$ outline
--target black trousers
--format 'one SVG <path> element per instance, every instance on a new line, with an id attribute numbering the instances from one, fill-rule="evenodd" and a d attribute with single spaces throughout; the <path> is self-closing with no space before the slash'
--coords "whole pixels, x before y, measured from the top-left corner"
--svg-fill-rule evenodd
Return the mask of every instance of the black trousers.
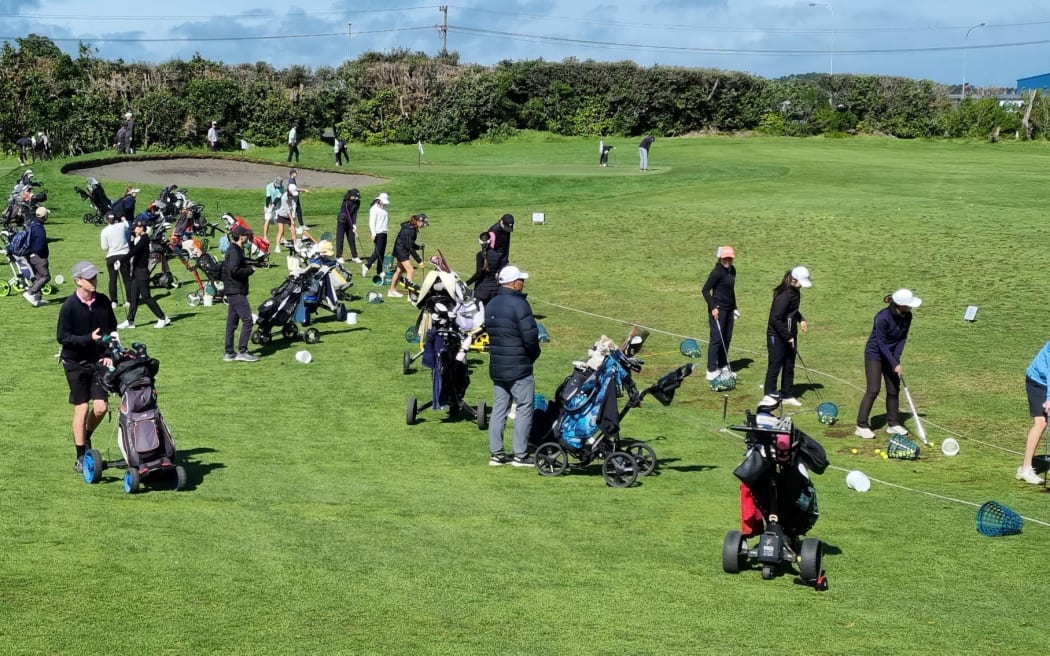
<path id="1" fill-rule="evenodd" d="M 784 398 L 793 398 L 793 385 L 795 368 L 796 352 L 791 345 L 775 335 L 767 335 L 767 343 L 768 363 L 764 386 L 764 394 Z M 782 384 L 777 388 L 778 378 Z"/>
<path id="2" fill-rule="evenodd" d="M 225 337 L 225 352 L 229 354 L 234 353 L 233 341 L 238 322 L 242 324 L 238 347 L 239 352 L 247 352 L 250 337 L 254 324 L 251 308 L 245 294 L 235 294 L 226 296 L 228 303 L 228 310 Z"/>
<path id="3" fill-rule="evenodd" d="M 341 259 L 343 251 L 344 236 L 349 245 L 352 258 L 358 258 L 358 253 L 356 243 L 356 236 L 348 220 L 337 220 L 336 243 L 336 257 Z"/>
<path id="4" fill-rule="evenodd" d="M 148 275 L 148 270 L 144 269 L 137 269 L 132 275 L 128 292 L 129 307 L 128 311 L 127 320 L 129 323 L 134 324 L 135 319 L 140 302 L 145 303 L 158 319 L 163 319 L 165 315 L 156 300 L 152 297 Z"/>
<path id="5" fill-rule="evenodd" d="M 728 349 L 731 343 L 734 323 L 733 311 L 719 307 L 719 319 L 715 319 L 708 313 L 710 336 L 708 355 L 708 372 L 728 366 Z"/>
<path id="6" fill-rule="evenodd" d="M 130 304 L 130 270 L 129 272 L 130 255 L 126 253 L 125 254 L 110 256 L 106 258 L 106 269 L 108 276 L 108 291 L 111 301 L 118 302 L 118 277 L 123 281 L 126 299 Z M 119 270 L 115 265 L 118 261 L 120 263 Z"/>
<path id="7" fill-rule="evenodd" d="M 364 265 L 369 268 L 375 263 L 377 268 L 377 275 L 382 275 L 387 239 L 387 233 L 380 233 L 375 236 L 374 245 L 374 251 Z"/>
<path id="8" fill-rule="evenodd" d="M 880 384 L 884 379 L 886 386 L 886 422 L 887 426 L 899 425 L 899 404 L 900 376 L 894 372 L 889 363 L 881 359 L 877 360 L 865 359 L 866 390 L 858 410 L 857 427 L 869 427 L 869 418 L 874 402 L 880 391 Z"/>
<path id="9" fill-rule="evenodd" d="M 299 151 L 297 143 L 288 143 L 288 155 L 287 162 L 292 162 L 293 154 L 297 164 L 299 161 Z"/>

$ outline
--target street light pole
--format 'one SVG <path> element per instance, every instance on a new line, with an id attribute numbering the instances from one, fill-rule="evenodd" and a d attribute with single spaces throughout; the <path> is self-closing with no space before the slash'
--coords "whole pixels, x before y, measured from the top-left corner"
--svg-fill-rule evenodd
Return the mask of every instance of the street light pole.
<path id="1" fill-rule="evenodd" d="M 985 26 L 985 22 L 981 22 L 972 26 L 968 29 L 964 38 L 964 50 L 963 73 L 963 79 L 961 93 L 960 103 L 965 100 L 966 94 L 966 80 L 968 48 L 965 43 L 968 39 L 969 34 L 974 30 L 980 27 Z"/>
<path id="2" fill-rule="evenodd" d="M 348 22 L 348 41 L 349 57 L 352 61 L 352 22 Z"/>
<path id="3" fill-rule="evenodd" d="M 829 76 L 833 76 L 834 72 L 835 35 L 835 27 L 834 8 L 832 3 L 828 2 L 809 2 L 809 7 L 823 7 L 828 9 L 831 13 L 831 43 L 829 67 Z"/>

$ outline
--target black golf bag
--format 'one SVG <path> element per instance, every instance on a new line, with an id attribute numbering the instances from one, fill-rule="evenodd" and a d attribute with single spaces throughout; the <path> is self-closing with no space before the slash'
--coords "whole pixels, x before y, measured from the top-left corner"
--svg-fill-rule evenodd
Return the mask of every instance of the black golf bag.
<path id="1" fill-rule="evenodd" d="M 157 469 L 171 466 L 175 453 L 175 443 L 157 405 L 157 396 L 154 384 L 159 367 L 159 362 L 147 354 L 144 345 L 135 344 L 136 348 L 125 350 L 126 355 L 109 371 L 103 376 L 103 383 L 109 392 L 119 394 L 121 399 L 119 411 L 118 445 L 127 466 L 144 474 Z"/>
<path id="2" fill-rule="evenodd" d="M 283 336 L 289 338 L 296 337 L 300 334 L 295 321 L 296 312 L 301 303 L 308 281 L 304 275 L 290 275 L 284 282 L 272 291 L 271 297 L 262 303 L 257 310 L 258 318 L 251 338 L 254 344 L 268 344 L 272 338 L 271 333 L 274 328 L 280 327 Z"/>

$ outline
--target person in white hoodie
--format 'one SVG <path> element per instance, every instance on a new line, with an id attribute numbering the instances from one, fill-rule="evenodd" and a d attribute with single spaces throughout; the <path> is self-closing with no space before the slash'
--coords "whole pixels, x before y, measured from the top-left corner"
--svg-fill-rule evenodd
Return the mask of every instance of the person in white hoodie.
<path id="1" fill-rule="evenodd" d="M 387 239 L 389 216 L 387 208 L 391 202 L 386 192 L 382 192 L 372 201 L 369 212 L 369 228 L 374 247 L 374 252 L 362 266 L 362 276 L 367 276 L 371 266 L 375 262 L 378 275 L 382 276 Z"/>
<path id="2" fill-rule="evenodd" d="M 107 225 L 101 232 L 100 237 L 101 247 L 106 253 L 106 271 L 108 275 L 108 291 L 113 307 L 117 307 L 118 301 L 118 272 L 124 286 L 124 298 L 128 299 L 127 294 L 129 287 L 129 245 L 128 224 L 124 221 L 119 219 L 112 213 L 107 213 L 105 218 Z"/>

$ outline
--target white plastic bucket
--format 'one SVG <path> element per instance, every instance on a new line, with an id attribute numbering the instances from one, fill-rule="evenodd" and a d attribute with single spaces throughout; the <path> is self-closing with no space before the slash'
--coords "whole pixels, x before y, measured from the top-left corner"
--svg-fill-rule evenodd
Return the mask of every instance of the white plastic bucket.
<path id="1" fill-rule="evenodd" d="M 854 470 L 847 473 L 846 478 L 846 484 L 848 488 L 860 492 L 865 492 L 869 490 L 871 486 L 871 481 L 864 473 L 858 470 Z"/>
<path id="2" fill-rule="evenodd" d="M 944 438 L 941 444 L 942 453 L 946 456 L 951 457 L 957 455 L 960 450 L 960 444 L 953 438 Z"/>
<path id="3" fill-rule="evenodd" d="M 295 359 L 299 362 L 303 364 L 309 364 L 312 360 L 312 356 L 310 352 L 306 350 L 301 350 L 295 353 Z"/>
<path id="4" fill-rule="evenodd" d="M 205 294 L 203 297 L 203 305 L 208 307 L 212 306 L 214 301 L 214 296 Z"/>
<path id="5" fill-rule="evenodd" d="M 349 325 L 356 325 L 358 322 L 358 316 L 356 312 L 348 312 L 346 316 L 346 323 Z"/>

